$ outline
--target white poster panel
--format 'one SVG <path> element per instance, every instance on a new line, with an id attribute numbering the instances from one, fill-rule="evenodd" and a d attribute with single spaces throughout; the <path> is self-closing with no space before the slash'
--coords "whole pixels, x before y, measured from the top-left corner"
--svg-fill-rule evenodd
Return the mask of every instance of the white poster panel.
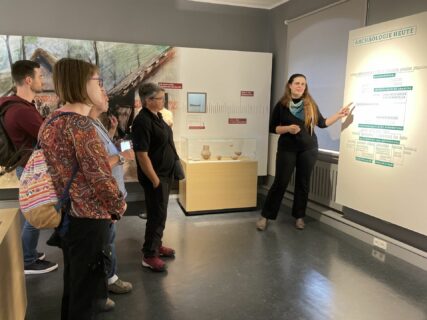
<path id="1" fill-rule="evenodd" d="M 182 92 L 181 101 L 191 109 L 184 107 L 178 108 L 175 115 L 178 120 L 174 132 L 176 139 L 180 137 L 189 137 L 197 139 L 256 139 L 256 145 L 255 156 L 258 162 L 258 175 L 267 175 L 268 139 L 268 129 L 270 110 L 271 75 L 272 63 L 272 53 L 264 53 L 186 48 L 185 48 L 179 48 L 179 66 L 180 71 L 179 78 L 184 86 Z M 189 96 L 187 93 L 207 93 L 205 113 L 198 113 L 188 112 L 196 107 L 187 100 Z"/>
<path id="2" fill-rule="evenodd" d="M 337 197 L 337 202 L 380 219 L 422 234 L 427 235 L 427 220 L 424 212 L 427 207 L 426 187 L 427 173 L 425 166 L 427 155 L 427 143 L 424 124 L 427 117 L 427 109 L 425 105 L 427 98 L 427 12 L 351 31 L 349 39 L 344 101 L 352 101 L 356 104 L 352 114 L 344 123 L 341 137 Z"/>

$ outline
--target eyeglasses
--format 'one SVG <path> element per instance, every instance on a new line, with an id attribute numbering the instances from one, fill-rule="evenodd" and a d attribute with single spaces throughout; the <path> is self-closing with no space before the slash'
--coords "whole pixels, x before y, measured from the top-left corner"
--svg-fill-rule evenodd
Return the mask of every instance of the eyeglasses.
<path id="1" fill-rule="evenodd" d="M 90 80 L 97 80 L 100 87 L 102 88 L 103 86 L 103 79 L 101 78 L 90 78 Z"/>
<path id="2" fill-rule="evenodd" d="M 162 101 L 160 100 L 165 100 L 165 97 L 152 97 L 149 99 L 153 100 Z"/>

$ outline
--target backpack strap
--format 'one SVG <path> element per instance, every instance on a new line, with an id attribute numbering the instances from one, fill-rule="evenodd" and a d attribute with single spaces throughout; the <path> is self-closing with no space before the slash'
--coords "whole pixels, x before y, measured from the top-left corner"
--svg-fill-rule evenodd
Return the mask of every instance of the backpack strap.
<path id="1" fill-rule="evenodd" d="M 4 117 L 7 111 L 12 107 L 19 102 L 11 100 L 9 100 L 0 105 L 0 125 L 1 125 L 6 138 L 9 144 L 13 147 L 15 151 L 13 156 L 9 160 L 7 165 L 3 169 L 0 173 L 0 176 L 4 175 L 5 173 L 10 172 L 16 168 L 16 167 L 24 165 L 27 161 L 29 156 L 31 153 L 31 149 L 28 149 L 25 145 L 29 142 L 26 139 L 22 145 L 21 145 L 19 149 L 15 146 L 10 137 L 5 127 Z"/>
<path id="2" fill-rule="evenodd" d="M 74 179 L 78 171 L 79 167 L 78 163 L 76 158 L 75 157 L 73 164 L 73 166 L 72 175 L 68 181 L 58 202 L 55 206 L 58 212 L 65 203 L 70 199 L 69 190 Z M 49 125 L 54 121 L 63 116 L 77 114 L 74 112 L 62 112 L 50 118 L 46 123 L 44 127 L 44 128 Z M 37 148 L 41 148 L 40 147 L 39 139 L 37 143 Z"/>
<path id="3" fill-rule="evenodd" d="M 72 175 L 68 181 L 58 202 L 55 206 L 56 210 L 59 212 L 63 205 L 63 204 L 67 203 L 70 199 L 70 196 L 69 191 L 72 183 L 78 171 L 79 167 L 77 160 L 75 159 L 73 164 L 73 168 Z"/>
<path id="4" fill-rule="evenodd" d="M 14 103 L 16 103 L 16 101 L 11 100 L 4 102 L 0 107 L 0 117 L 3 117 L 6 112 L 9 108 L 13 106 Z M 2 121 L 3 123 L 3 118 Z"/>
<path id="5" fill-rule="evenodd" d="M 58 118 L 66 115 L 74 115 L 78 113 L 72 112 L 62 112 L 52 117 L 47 121 L 46 126 L 48 125 Z"/>
<path id="6" fill-rule="evenodd" d="M 63 116 L 69 115 L 73 115 L 77 113 L 74 112 L 62 112 L 50 118 L 43 127 L 43 129 L 54 121 Z M 36 143 L 35 149 L 40 149 L 40 140 L 38 137 L 37 145 Z M 40 130 L 39 132 L 39 138 L 40 136 Z"/>

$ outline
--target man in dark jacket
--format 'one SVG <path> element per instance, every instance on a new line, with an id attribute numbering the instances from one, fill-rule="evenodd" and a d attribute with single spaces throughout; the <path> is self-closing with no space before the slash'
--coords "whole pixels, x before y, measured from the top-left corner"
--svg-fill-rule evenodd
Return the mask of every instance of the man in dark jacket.
<path id="1" fill-rule="evenodd" d="M 41 68 L 39 63 L 27 60 L 15 61 L 12 67 L 12 77 L 16 87 L 16 95 L 0 98 L 0 106 L 7 102 L 11 105 L 4 115 L 4 127 L 16 149 L 23 147 L 29 151 L 33 149 L 37 142 L 38 132 L 43 120 L 36 108 L 34 102 L 36 94 L 42 92 L 43 86 L 43 77 Z M 40 231 L 25 221 L 21 233 L 24 257 L 24 268 L 25 274 L 38 274 L 50 272 L 58 268 L 58 264 L 44 260 L 45 255 L 36 251 Z M 16 172 L 19 180 L 23 170 L 23 167 L 17 167 Z"/>

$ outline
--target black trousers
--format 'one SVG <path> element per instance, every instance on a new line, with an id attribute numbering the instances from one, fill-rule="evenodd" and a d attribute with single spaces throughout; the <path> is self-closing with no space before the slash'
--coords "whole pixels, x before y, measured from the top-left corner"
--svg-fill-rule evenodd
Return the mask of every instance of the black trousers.
<path id="1" fill-rule="evenodd" d="M 261 215 L 265 218 L 275 220 L 279 211 L 283 197 L 294 169 L 296 169 L 294 199 L 292 209 L 292 214 L 296 219 L 304 217 L 306 209 L 308 198 L 311 174 L 317 159 L 318 150 L 317 148 L 299 152 L 292 152 L 278 151 L 276 155 L 276 172 L 274 181 L 268 193 Z"/>
<path id="2" fill-rule="evenodd" d="M 108 297 L 107 286 L 107 273 L 109 261 L 111 261 L 110 251 L 108 245 L 108 241 L 110 220 L 103 220 L 79 218 L 74 218 L 69 216 L 70 222 L 68 231 L 61 239 L 64 261 L 64 273 L 63 278 L 64 284 L 61 313 L 61 320 L 90 320 L 95 319 L 95 317 L 99 300 L 104 300 Z"/>
<path id="3" fill-rule="evenodd" d="M 160 177 L 160 184 L 155 190 L 151 184 L 142 184 L 144 191 L 147 214 L 147 218 L 145 234 L 145 241 L 142 250 L 144 257 L 151 257 L 158 256 L 158 252 L 159 248 L 162 244 L 162 239 L 167 217 L 167 209 L 171 184 L 172 182 L 171 178 Z"/>

